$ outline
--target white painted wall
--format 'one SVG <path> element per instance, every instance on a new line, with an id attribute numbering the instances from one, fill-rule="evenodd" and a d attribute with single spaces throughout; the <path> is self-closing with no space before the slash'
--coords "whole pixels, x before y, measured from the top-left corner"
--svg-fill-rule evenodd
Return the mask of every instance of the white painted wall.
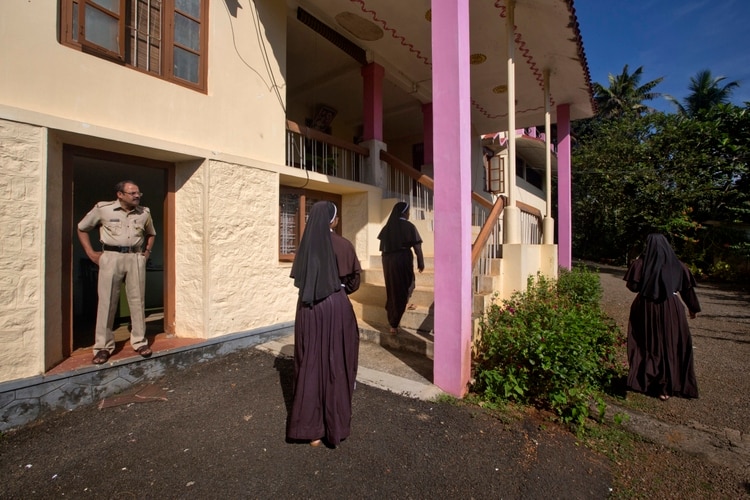
<path id="1" fill-rule="evenodd" d="M 78 123 L 82 133 L 94 125 L 125 133 L 134 134 L 274 163 L 283 164 L 285 132 L 284 89 L 274 90 L 273 81 L 283 87 L 285 70 L 286 7 L 284 2 L 265 0 L 243 2 L 233 18 L 223 0 L 210 2 L 208 94 L 195 91 L 62 45 L 56 39 L 58 31 L 58 2 L 53 0 L 35 1 L 0 1 L 0 65 L 3 75 L 0 79 L 0 105 L 66 118 Z M 253 28 L 257 16 L 262 16 L 261 40 L 271 57 L 266 61 Z M 268 61 L 272 74 L 266 69 Z"/>
<path id="2" fill-rule="evenodd" d="M 176 162 L 175 256 L 177 283 L 174 293 L 176 316 L 175 332 L 177 336 L 208 338 L 294 319 L 296 292 L 289 274 L 290 264 L 278 262 L 278 175 L 284 168 L 285 119 L 284 102 L 286 7 L 283 1 L 263 0 L 242 3 L 233 17 L 222 0 L 210 2 L 208 94 L 197 92 L 61 45 L 58 41 L 58 1 L 25 2 L 0 2 L 0 193 L 6 205 L 0 215 L 0 382 L 41 374 L 51 364 L 61 360 L 60 291 L 62 145 L 69 144 Z M 262 18 L 261 47 L 253 27 L 257 18 Z M 111 187 L 103 187 L 103 200 Z"/>

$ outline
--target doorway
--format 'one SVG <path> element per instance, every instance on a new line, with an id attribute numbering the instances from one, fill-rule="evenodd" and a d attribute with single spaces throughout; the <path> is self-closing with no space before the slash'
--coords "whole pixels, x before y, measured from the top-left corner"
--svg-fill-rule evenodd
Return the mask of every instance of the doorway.
<path id="1" fill-rule="evenodd" d="M 170 180 L 174 170 L 174 164 L 102 151 L 71 147 L 65 147 L 63 160 L 65 193 L 64 205 L 67 209 L 71 242 L 69 259 L 70 279 L 69 302 L 71 309 L 70 331 L 63 335 L 63 354 L 68 357 L 74 350 L 93 346 L 98 297 L 97 292 L 98 267 L 85 255 L 76 234 L 77 224 L 98 201 L 116 200 L 115 184 L 123 180 L 131 180 L 138 185 L 143 194 L 141 203 L 150 209 L 157 235 L 147 264 L 146 295 L 147 337 L 164 331 L 165 294 L 166 286 L 165 266 L 167 258 L 168 205 Z M 118 308 L 114 327 L 117 349 L 129 339 L 129 309 L 123 292 Z M 99 249 L 99 235 L 96 229 L 90 233 L 93 248 Z"/>

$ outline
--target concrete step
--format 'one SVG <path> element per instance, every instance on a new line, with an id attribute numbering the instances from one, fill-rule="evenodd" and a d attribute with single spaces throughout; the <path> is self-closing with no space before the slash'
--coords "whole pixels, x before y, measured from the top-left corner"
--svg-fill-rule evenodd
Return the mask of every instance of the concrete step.
<path id="1" fill-rule="evenodd" d="M 359 320 L 360 337 L 361 341 L 383 346 L 388 349 L 413 353 L 421 355 L 430 360 L 434 360 L 434 345 L 433 338 L 430 334 L 406 328 L 399 328 L 398 333 L 394 334 L 389 333 L 388 327 Z"/>
<path id="2" fill-rule="evenodd" d="M 384 284 L 377 284 L 362 282 L 359 289 L 349 296 L 351 301 L 376 305 L 384 307 L 386 302 L 386 290 Z M 410 302 L 418 306 L 428 308 L 434 303 L 434 288 L 431 287 L 417 286 L 413 292 L 411 297 Z"/>
<path id="3" fill-rule="evenodd" d="M 382 268 L 370 268 L 362 271 L 361 276 L 361 281 L 364 282 L 373 284 L 384 285 L 384 277 Z M 431 268 L 426 268 L 421 274 L 415 268 L 415 282 L 417 287 L 434 287 L 434 270 Z"/>
<path id="4" fill-rule="evenodd" d="M 426 268 L 423 273 L 415 272 L 416 286 L 409 303 L 416 304 L 416 309 L 405 311 L 397 334 L 390 334 L 385 307 L 386 294 L 380 254 L 369 257 L 370 268 L 362 270 L 362 282 L 359 290 L 350 296 L 355 313 L 358 319 L 362 341 L 378 344 L 390 349 L 406 351 L 426 356 L 429 359 L 434 359 L 434 261 L 433 256 L 425 257 Z M 498 277 L 474 276 L 475 284 L 482 292 L 473 295 L 473 325 L 476 330 L 482 314 L 492 303 L 500 283 L 501 258 L 491 263 L 491 272 Z"/>
<path id="5" fill-rule="evenodd" d="M 400 326 L 406 329 L 427 333 L 434 332 L 434 316 L 431 307 L 428 308 L 419 306 L 412 310 L 406 310 L 401 320 Z M 356 316 L 360 320 L 383 328 L 387 331 L 389 325 L 384 305 L 380 304 L 377 305 L 352 301 L 352 305 Z"/>
<path id="6" fill-rule="evenodd" d="M 381 255 L 370 255 L 369 260 L 369 268 L 378 268 L 382 269 L 382 259 Z M 434 268 L 434 257 L 431 255 L 423 254 L 424 259 L 426 268 Z M 414 263 L 416 268 L 416 256 L 414 256 Z"/>

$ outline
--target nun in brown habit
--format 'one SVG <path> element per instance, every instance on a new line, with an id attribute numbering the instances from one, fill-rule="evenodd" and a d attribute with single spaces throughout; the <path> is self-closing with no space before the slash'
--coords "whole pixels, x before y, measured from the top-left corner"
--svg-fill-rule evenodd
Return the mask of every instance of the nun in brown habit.
<path id="1" fill-rule="evenodd" d="M 409 220 L 409 205 L 405 202 L 396 202 L 388 219 L 378 236 L 380 240 L 380 247 L 386 290 L 386 303 L 385 307 L 390 328 L 390 333 L 397 333 L 399 325 L 415 287 L 415 275 L 414 270 L 412 248 L 417 257 L 417 266 L 420 273 L 425 269 L 424 260 L 421 246 L 422 240 L 416 228 Z"/>
<path id="2" fill-rule="evenodd" d="M 294 392 L 292 406 L 287 423 L 287 440 L 308 441 L 315 447 L 323 441 L 332 448 L 349 436 L 352 412 L 352 399 L 358 364 L 359 331 L 357 321 L 350 301 L 347 295 L 358 288 L 361 268 L 352 244 L 337 235 L 334 241 L 332 229 L 338 221 L 335 203 L 323 201 L 313 204 L 290 274 L 299 292 L 295 321 L 294 372 Z"/>
<path id="3" fill-rule="evenodd" d="M 649 234 L 643 254 L 631 264 L 624 278 L 629 290 L 637 293 L 630 310 L 627 345 L 629 368 L 627 385 L 632 390 L 656 396 L 665 401 L 671 396 L 678 396 L 686 398 L 698 398 L 698 390 L 694 370 L 692 339 L 685 311 L 686 305 L 691 319 L 701 310 L 695 291 L 696 282 L 688 268 L 679 260 L 665 236 L 658 234 Z M 678 293 L 685 305 L 677 298 Z"/>

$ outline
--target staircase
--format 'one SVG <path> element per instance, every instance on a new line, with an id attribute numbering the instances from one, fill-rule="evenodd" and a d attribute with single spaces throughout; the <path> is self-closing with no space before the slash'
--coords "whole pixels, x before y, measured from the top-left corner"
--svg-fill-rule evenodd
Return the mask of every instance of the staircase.
<path id="1" fill-rule="evenodd" d="M 433 360 L 434 310 L 434 259 L 425 255 L 425 270 L 420 274 L 415 267 L 416 285 L 410 301 L 416 308 L 412 310 L 407 309 L 403 315 L 398 334 L 390 334 L 385 308 L 386 292 L 380 254 L 369 257 L 369 268 L 362 271 L 360 289 L 349 296 L 358 320 L 362 340 L 379 344 L 386 348 L 409 351 L 423 355 Z"/>
<path id="2" fill-rule="evenodd" d="M 397 335 L 390 334 L 385 308 L 386 292 L 380 255 L 369 256 L 369 268 L 362 271 L 360 289 L 349 296 L 359 323 L 361 339 L 391 349 L 402 350 L 420 354 L 430 359 L 434 359 L 434 260 L 432 256 L 425 256 L 425 268 L 422 274 L 415 270 L 416 286 L 411 298 L 410 303 L 416 306 L 413 310 L 406 309 Z M 474 276 L 473 312 L 472 316 L 475 332 L 481 314 L 491 304 L 493 297 L 500 287 L 501 259 L 495 259 L 491 264 L 490 275 Z"/>

